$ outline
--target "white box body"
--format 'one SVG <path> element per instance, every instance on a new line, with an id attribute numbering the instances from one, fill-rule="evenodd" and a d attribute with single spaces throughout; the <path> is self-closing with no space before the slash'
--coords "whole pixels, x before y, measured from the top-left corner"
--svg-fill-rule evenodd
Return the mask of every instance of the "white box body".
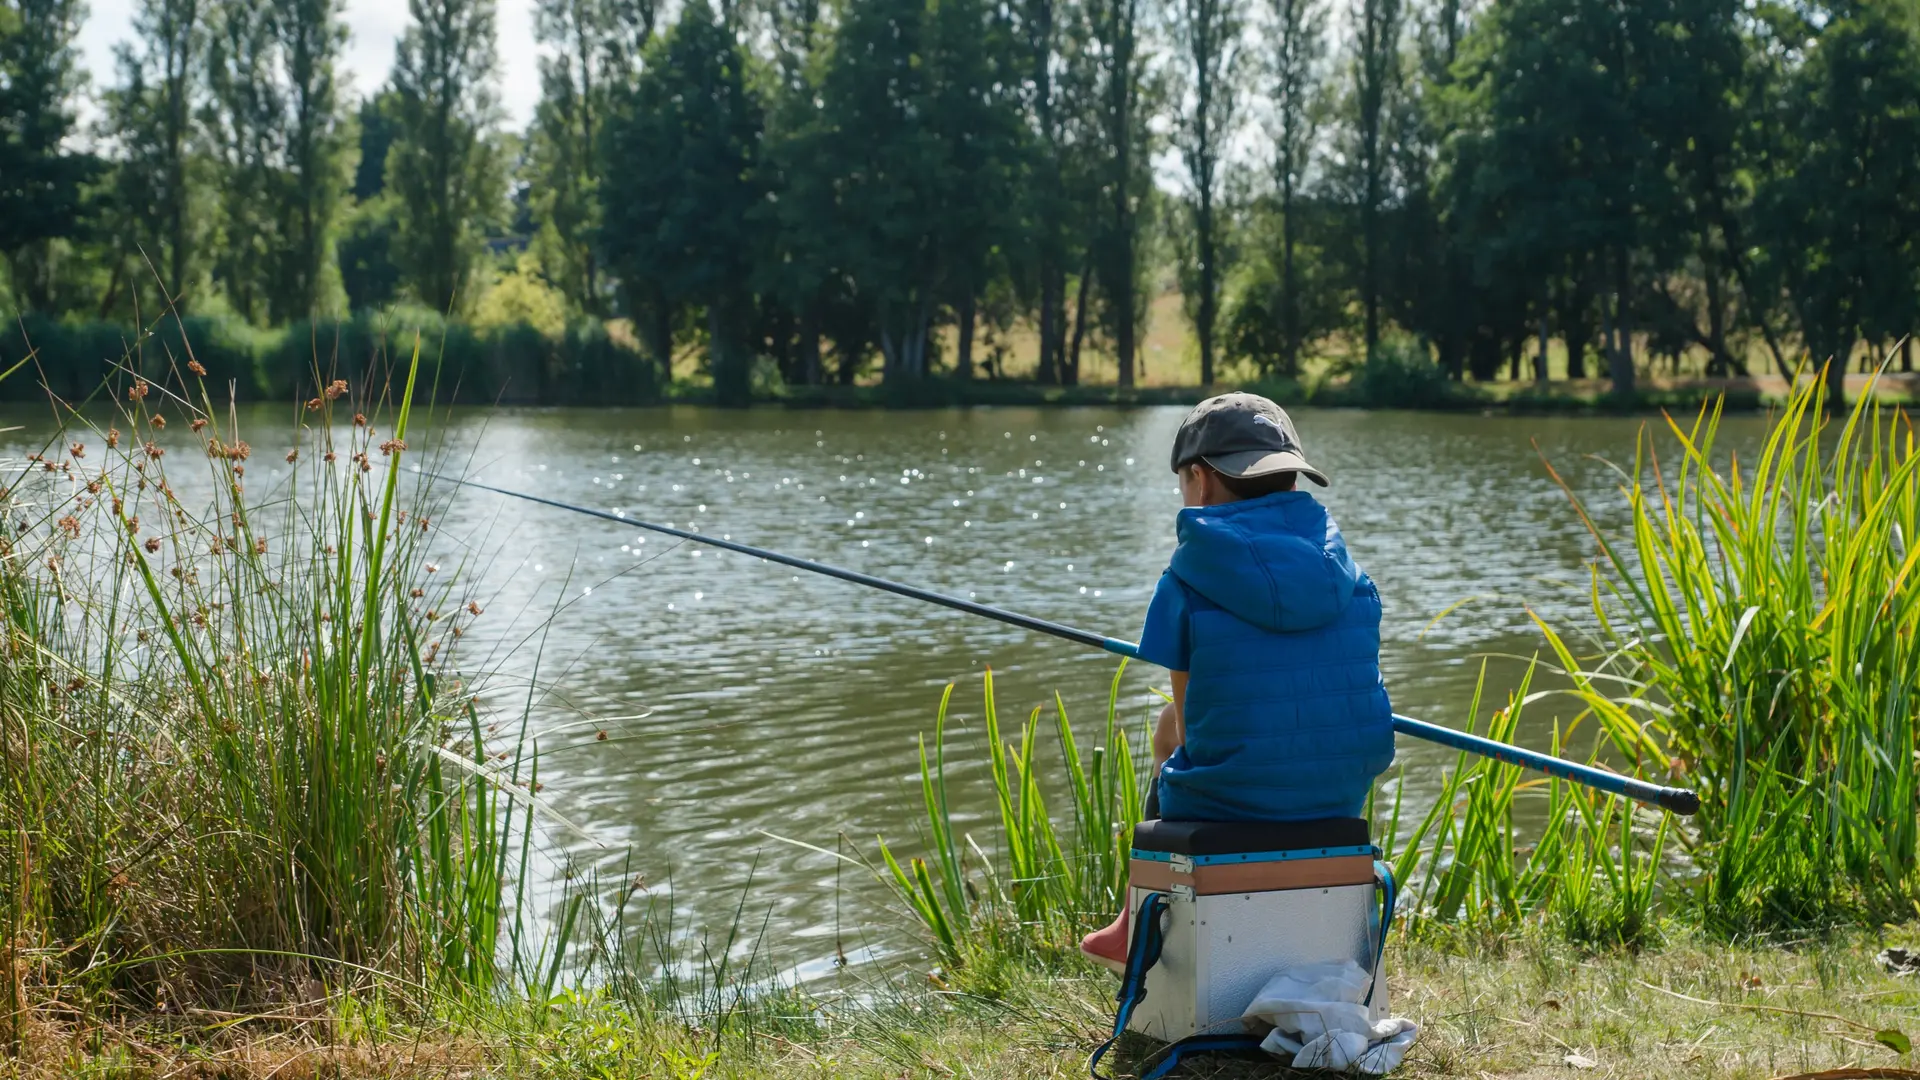
<path id="1" fill-rule="evenodd" d="M 1236 1034 L 1247 1030 L 1241 1018 L 1253 998 L 1273 975 L 1297 965 L 1350 960 L 1372 971 L 1378 946 L 1374 922 L 1379 907 L 1373 883 L 1186 897 L 1177 891 L 1169 895 L 1161 959 L 1146 973 L 1146 995 L 1132 1014 L 1128 1029 L 1168 1043 L 1196 1034 Z M 1384 971 L 1374 971 L 1375 985 L 1370 1010 L 1375 1020 L 1387 1014 Z M 1130 909 L 1137 914 L 1148 890 L 1135 886 L 1129 890 Z"/>

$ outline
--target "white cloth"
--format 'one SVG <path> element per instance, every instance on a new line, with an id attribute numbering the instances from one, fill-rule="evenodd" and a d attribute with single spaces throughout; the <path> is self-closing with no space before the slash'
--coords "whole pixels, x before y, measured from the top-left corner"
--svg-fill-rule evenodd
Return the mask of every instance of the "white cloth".
<path id="1" fill-rule="evenodd" d="M 1244 1015 L 1274 1026 L 1260 1046 L 1271 1054 L 1291 1058 L 1293 1068 L 1305 1069 L 1355 1070 L 1370 1075 L 1382 1075 L 1398 1067 L 1416 1039 L 1419 1026 L 1407 1019 L 1371 1020 L 1365 1001 L 1372 977 L 1351 960 L 1295 966 L 1272 977 L 1249 1005 Z"/>

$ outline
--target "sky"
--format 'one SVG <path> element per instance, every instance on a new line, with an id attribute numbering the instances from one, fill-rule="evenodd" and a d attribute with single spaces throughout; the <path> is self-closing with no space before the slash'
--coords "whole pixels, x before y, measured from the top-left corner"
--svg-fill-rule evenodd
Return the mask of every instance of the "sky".
<path id="1" fill-rule="evenodd" d="M 344 59 L 345 76 L 356 98 L 380 87 L 391 67 L 395 42 L 408 23 L 407 0 L 346 0 L 345 18 L 351 37 Z M 499 68 L 498 96 L 511 128 L 523 129 L 531 117 L 539 95 L 538 54 L 533 37 L 532 0 L 496 0 Z M 131 38 L 130 22 L 137 0 L 90 0 L 90 13 L 78 39 L 94 92 L 114 84 L 113 50 L 116 44 Z"/>

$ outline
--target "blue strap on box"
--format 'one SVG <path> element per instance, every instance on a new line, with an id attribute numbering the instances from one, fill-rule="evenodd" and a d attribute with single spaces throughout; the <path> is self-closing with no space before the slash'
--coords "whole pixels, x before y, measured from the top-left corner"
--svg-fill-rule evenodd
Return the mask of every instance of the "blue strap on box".
<path id="1" fill-rule="evenodd" d="M 1096 1080 L 1109 1080 L 1098 1072 L 1098 1064 L 1125 1031 L 1134 1010 L 1146 996 L 1146 974 L 1159 960 L 1164 942 L 1161 917 L 1167 909 L 1168 898 L 1164 893 L 1152 892 L 1145 895 L 1134 917 L 1127 963 L 1117 995 L 1118 1006 L 1112 1035 L 1095 1049 L 1089 1060 L 1089 1073 Z M 1175 1042 L 1162 1049 L 1158 1062 L 1141 1074 L 1140 1080 L 1158 1080 L 1177 1067 L 1183 1058 L 1196 1053 L 1244 1051 L 1259 1049 L 1261 1037 L 1244 1034 L 1218 1035 L 1199 1034 Z"/>

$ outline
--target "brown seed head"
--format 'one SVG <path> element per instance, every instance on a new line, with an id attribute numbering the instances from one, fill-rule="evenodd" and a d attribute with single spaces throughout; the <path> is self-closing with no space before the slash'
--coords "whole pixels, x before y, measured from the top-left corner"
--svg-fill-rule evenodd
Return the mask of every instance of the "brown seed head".
<path id="1" fill-rule="evenodd" d="M 324 462 L 331 463 L 335 461 L 337 456 L 335 452 L 329 450 L 324 456 Z"/>
<path id="2" fill-rule="evenodd" d="M 476 617 L 482 614 L 483 610 L 476 602 L 470 601 L 467 607 L 469 614 Z"/>
<path id="3" fill-rule="evenodd" d="M 149 385 L 144 379 L 137 379 L 133 385 L 128 389 L 127 396 L 130 401 L 136 401 L 144 399 L 147 395 L 149 390 Z"/>
<path id="4" fill-rule="evenodd" d="M 336 379 L 328 385 L 325 391 L 325 396 L 329 401 L 337 399 L 348 392 L 348 383 L 343 379 Z"/>
<path id="5" fill-rule="evenodd" d="M 405 441 L 398 439 L 391 439 L 382 443 L 380 448 L 383 455 L 389 455 L 396 452 L 403 451 L 407 448 Z"/>
<path id="6" fill-rule="evenodd" d="M 306 404 L 307 411 L 317 411 L 322 407 L 323 403 L 322 398 L 317 397 L 309 400 Z"/>
<path id="7" fill-rule="evenodd" d="M 362 427 L 366 426 L 367 422 L 366 417 L 360 413 L 355 413 L 353 420 L 354 425 Z"/>
<path id="8" fill-rule="evenodd" d="M 149 459 L 157 459 L 164 455 L 164 449 L 149 441 L 144 445 L 144 450 Z"/>
<path id="9" fill-rule="evenodd" d="M 166 418 L 162 415 L 156 413 L 150 417 L 149 422 L 152 427 L 157 430 L 166 428 L 167 423 Z"/>
<path id="10" fill-rule="evenodd" d="M 190 372 L 196 376 L 205 377 L 208 371 L 196 360 L 190 360 L 187 366 Z"/>
<path id="11" fill-rule="evenodd" d="M 298 448 L 289 450 L 285 456 L 286 462 L 290 464 L 296 462 L 299 454 Z"/>
<path id="12" fill-rule="evenodd" d="M 110 428 L 107 438 L 107 444 L 110 449 L 116 448 L 121 434 L 117 428 Z"/>
<path id="13" fill-rule="evenodd" d="M 199 432 L 207 426 L 208 421 L 204 418 L 196 418 L 191 422 L 190 427 L 192 431 Z"/>
<path id="14" fill-rule="evenodd" d="M 255 540 L 254 549 L 256 555 L 263 555 L 267 553 L 268 547 L 266 539 L 260 538 Z"/>
<path id="15" fill-rule="evenodd" d="M 77 539 L 81 530 L 80 524 L 77 518 L 72 515 L 67 515 L 59 520 L 58 525 L 61 530 L 65 532 L 70 539 Z"/>
<path id="16" fill-rule="evenodd" d="M 77 442 L 70 443 L 69 454 L 75 458 L 85 458 L 85 448 L 84 444 Z"/>
<path id="17" fill-rule="evenodd" d="M 149 553 L 157 553 L 161 546 L 161 539 L 157 536 L 147 539 L 144 546 Z"/>

